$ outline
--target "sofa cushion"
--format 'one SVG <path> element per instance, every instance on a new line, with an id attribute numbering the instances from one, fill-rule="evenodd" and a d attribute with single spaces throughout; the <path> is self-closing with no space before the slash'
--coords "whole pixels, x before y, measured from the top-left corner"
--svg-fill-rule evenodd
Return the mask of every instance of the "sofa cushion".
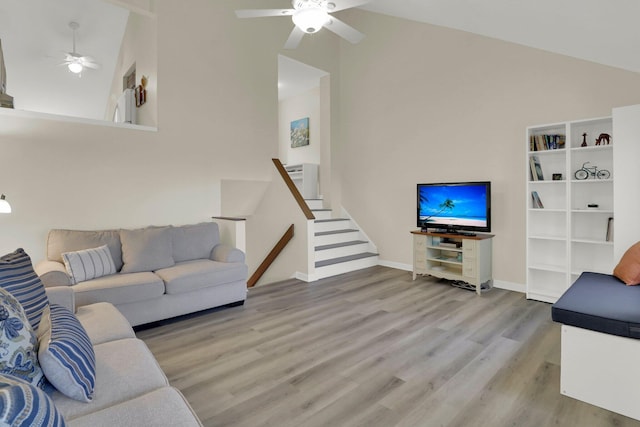
<path id="1" fill-rule="evenodd" d="M 119 404 L 73 420 L 69 422 L 69 427 L 90 427 L 111 425 L 116 426 L 167 426 L 194 427 L 202 425 L 180 392 L 173 387 L 164 387 L 159 389 Z"/>
<path id="2" fill-rule="evenodd" d="M 95 279 L 77 284 L 72 287 L 75 293 L 77 307 L 99 302 L 109 302 L 116 305 L 124 303 L 140 301 L 161 296 L 164 292 L 164 284 L 158 276 L 150 272 L 142 272 L 125 274 L 120 273 Z"/>
<path id="3" fill-rule="evenodd" d="M 197 224 L 174 227 L 171 229 L 173 249 L 173 258 L 176 263 L 190 260 L 201 259 L 209 259 L 213 248 L 219 243 L 219 234 L 218 225 L 213 222 L 206 222 Z"/>
<path id="4" fill-rule="evenodd" d="M 26 381 L 35 386 L 42 388 L 45 382 L 44 377 L 37 358 L 37 340 L 36 335 L 30 324 L 22 307 L 16 298 L 4 289 L 0 289 L 0 350 L 0 374 L 11 375 Z"/>
<path id="5" fill-rule="evenodd" d="M 70 398 L 85 402 L 92 401 L 95 383 L 95 355 L 92 344 L 86 332 L 74 314 L 62 306 L 52 304 L 45 313 L 41 325 L 47 331 L 41 335 L 39 342 L 38 359 L 46 378 L 56 389 Z M 43 325 L 46 321 L 47 325 Z"/>
<path id="6" fill-rule="evenodd" d="M 67 421 L 127 401 L 136 397 L 168 385 L 166 377 L 144 342 L 137 339 L 124 339 L 96 345 L 94 348 L 96 357 L 96 383 L 94 397 L 92 401 L 88 403 L 81 402 L 68 398 L 58 391 L 54 391 L 51 396 L 55 404 Z"/>
<path id="7" fill-rule="evenodd" d="M 93 345 L 125 338 L 135 338 L 135 333 L 127 320 L 116 307 L 109 303 L 103 302 L 83 306 L 78 308 L 75 314 L 78 319 L 86 331 Z"/>
<path id="8" fill-rule="evenodd" d="M 0 375 L 0 425 L 4 426 L 45 427 L 62 427 L 66 425 L 63 418 L 48 395 L 42 390 L 26 382 L 11 376 Z"/>
<path id="9" fill-rule="evenodd" d="M 65 267 L 71 279 L 72 284 L 116 273 L 115 265 L 107 245 L 104 245 L 97 248 L 92 248 L 74 252 L 66 252 L 62 254 Z"/>
<path id="10" fill-rule="evenodd" d="M 248 273 L 248 269 L 245 263 L 224 263 L 208 260 L 196 260 L 179 263 L 172 267 L 155 271 L 155 273 L 165 281 L 166 294 L 176 294 L 193 291 L 200 289 L 238 281 L 246 281 Z"/>
<path id="11" fill-rule="evenodd" d="M 123 264 L 119 230 L 86 231 L 82 230 L 74 230 L 54 229 L 49 231 L 47 241 L 47 259 L 50 261 L 56 261 L 63 264 L 62 253 L 75 251 L 98 247 L 106 244 L 110 250 L 117 272 L 121 269 Z"/>
<path id="12" fill-rule="evenodd" d="M 35 272 L 30 258 L 24 250 L 20 248 L 13 252 L 3 256 L 0 259 L 0 287 L 10 292 L 18 301 L 22 305 L 32 327 L 35 331 L 37 329 L 43 310 L 48 303 L 48 299 L 45 292 L 45 288 Z"/>
<path id="13" fill-rule="evenodd" d="M 170 227 L 149 227 L 144 229 L 126 230 L 124 229 L 120 231 L 120 236 L 122 244 L 122 254 L 124 264 L 121 271 L 125 273 L 152 271 L 163 268 L 169 267 L 175 264 L 172 254 L 172 237 L 170 231 Z"/>

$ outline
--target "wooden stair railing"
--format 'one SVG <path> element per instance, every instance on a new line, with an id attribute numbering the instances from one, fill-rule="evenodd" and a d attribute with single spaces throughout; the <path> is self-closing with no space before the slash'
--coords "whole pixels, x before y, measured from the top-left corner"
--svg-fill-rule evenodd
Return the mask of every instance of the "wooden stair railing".
<path id="1" fill-rule="evenodd" d="M 250 288 L 255 286 L 255 285 L 284 248 L 293 237 L 294 235 L 294 224 L 292 224 L 269 253 L 260 265 L 247 282 L 247 287 Z"/>
<path id="2" fill-rule="evenodd" d="M 285 182 L 291 193 L 303 212 L 305 216 L 308 220 L 314 220 L 315 217 L 306 203 L 303 197 L 289 175 L 279 159 L 275 158 L 272 160 L 278 171 Z"/>

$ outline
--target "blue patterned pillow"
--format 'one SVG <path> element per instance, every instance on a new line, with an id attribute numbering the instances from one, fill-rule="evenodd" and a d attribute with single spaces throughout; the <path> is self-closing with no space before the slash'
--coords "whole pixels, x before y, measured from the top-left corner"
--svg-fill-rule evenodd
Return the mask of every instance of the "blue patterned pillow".
<path id="1" fill-rule="evenodd" d="M 62 416 L 58 411 L 53 402 L 45 392 L 23 381 L 13 377 L 0 375 L 0 425 L 6 426 L 27 427 L 38 427 L 42 426 L 53 427 L 63 427 L 66 425 Z"/>
<path id="2" fill-rule="evenodd" d="M 5 289 L 15 296 L 23 307 L 25 311 L 33 329 L 37 329 L 45 306 L 49 303 L 43 284 L 33 269 L 32 263 L 30 258 L 24 250 L 20 248 L 15 251 L 0 258 L 0 287 Z"/>
<path id="3" fill-rule="evenodd" d="M 95 355 L 94 350 L 85 330 L 72 312 L 62 306 L 55 304 L 51 304 L 42 319 L 41 330 L 45 330 L 40 339 L 38 354 L 39 362 L 47 379 L 58 391 L 71 398 L 88 403 L 92 400 L 95 384 Z"/>
<path id="4" fill-rule="evenodd" d="M 7 291 L 0 288 L 0 374 L 9 375 L 22 379 L 38 387 L 42 387 L 45 383 L 43 374 L 37 359 L 37 338 L 27 319 L 25 312 L 15 297 Z"/>

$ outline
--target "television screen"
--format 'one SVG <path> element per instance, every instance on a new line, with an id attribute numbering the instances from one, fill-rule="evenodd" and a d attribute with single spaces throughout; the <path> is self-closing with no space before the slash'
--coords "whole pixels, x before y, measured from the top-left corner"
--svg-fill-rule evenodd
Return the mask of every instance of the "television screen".
<path id="1" fill-rule="evenodd" d="M 426 184 L 417 184 L 417 225 L 421 228 L 441 229 L 467 231 L 491 231 L 491 199 L 490 182 L 483 182 L 448 183 Z"/>

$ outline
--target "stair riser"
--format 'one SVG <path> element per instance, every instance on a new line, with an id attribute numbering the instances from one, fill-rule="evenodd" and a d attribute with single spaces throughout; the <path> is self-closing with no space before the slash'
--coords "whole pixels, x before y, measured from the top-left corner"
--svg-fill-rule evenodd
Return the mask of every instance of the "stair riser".
<path id="1" fill-rule="evenodd" d="M 350 255 L 354 255 L 360 253 L 367 252 L 369 248 L 367 243 L 362 243 L 344 247 L 315 251 L 315 261 L 320 261 L 328 259 L 337 258 Z"/>
<path id="2" fill-rule="evenodd" d="M 353 228 L 351 224 L 350 220 L 341 220 L 339 221 L 323 222 L 314 224 L 314 228 L 315 232 L 333 231 L 338 230 L 344 229 Z"/>
<path id="3" fill-rule="evenodd" d="M 357 230 L 352 232 L 341 233 L 322 236 L 315 236 L 314 241 L 314 246 L 320 246 L 351 241 L 360 239 L 359 233 Z"/>
<path id="4" fill-rule="evenodd" d="M 316 268 L 316 278 L 320 279 L 337 275 L 378 265 L 378 256 L 372 256 L 374 257 L 365 258 L 327 266 Z"/>
<path id="5" fill-rule="evenodd" d="M 332 212 L 330 211 L 315 211 L 313 212 L 312 212 L 315 217 L 316 220 L 332 219 Z"/>
<path id="6" fill-rule="evenodd" d="M 323 200 L 317 199 L 309 200 L 311 199 L 307 199 L 305 200 L 309 208 L 313 210 L 314 209 L 323 209 Z"/>

